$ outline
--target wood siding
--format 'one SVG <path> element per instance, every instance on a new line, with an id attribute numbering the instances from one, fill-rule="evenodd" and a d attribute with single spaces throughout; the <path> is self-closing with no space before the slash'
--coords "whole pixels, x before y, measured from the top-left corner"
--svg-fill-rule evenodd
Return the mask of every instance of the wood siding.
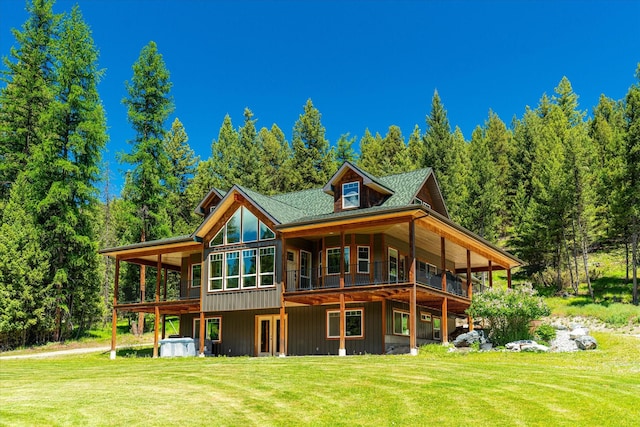
<path id="1" fill-rule="evenodd" d="M 273 288 L 226 291 L 213 292 L 205 294 L 202 300 L 202 305 L 203 311 L 208 312 L 240 310 L 252 310 L 268 308 L 280 308 L 281 283 L 277 283 Z"/>

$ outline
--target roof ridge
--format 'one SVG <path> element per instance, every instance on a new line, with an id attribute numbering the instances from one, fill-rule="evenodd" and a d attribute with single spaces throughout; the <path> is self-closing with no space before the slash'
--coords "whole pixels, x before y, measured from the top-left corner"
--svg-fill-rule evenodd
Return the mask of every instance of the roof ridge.
<path id="1" fill-rule="evenodd" d="M 301 214 L 306 214 L 300 208 L 275 198 L 273 196 L 265 195 L 257 191 L 250 189 L 239 184 L 235 184 L 237 187 L 248 195 L 253 198 L 252 194 L 256 194 L 260 196 L 268 199 L 280 204 L 284 205 L 297 211 Z M 289 193 L 283 193 L 286 194 L 291 194 Z"/>

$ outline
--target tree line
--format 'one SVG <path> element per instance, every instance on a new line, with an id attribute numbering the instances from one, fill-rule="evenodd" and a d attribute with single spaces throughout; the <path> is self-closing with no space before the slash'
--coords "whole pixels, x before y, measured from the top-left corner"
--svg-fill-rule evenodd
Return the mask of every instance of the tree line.
<path id="1" fill-rule="evenodd" d="M 577 290 L 578 283 L 589 280 L 589 251 L 596 246 L 609 243 L 624 244 L 632 256 L 626 261 L 633 280 L 633 301 L 637 304 L 638 238 L 640 227 L 640 63 L 636 71 L 637 80 L 622 101 L 602 96 L 588 119 L 568 79 L 562 78 L 551 97 L 543 94 L 536 108 L 528 108 L 507 126 L 492 110 L 467 141 L 458 127 L 452 129 L 443 103 L 436 90 L 422 131 L 417 124 L 406 139 L 399 127 L 392 124 L 384 136 L 366 129 L 360 139 L 347 133 L 331 144 L 326 137 L 319 110 L 308 99 L 292 130 L 291 142 L 276 124 L 258 129 L 252 110 L 245 108 L 241 125 L 235 127 L 229 114 L 224 117 L 208 158 L 199 159 L 189 145 L 187 132 L 178 118 L 166 126 L 174 111 L 170 74 L 154 41 L 142 48 L 130 81 L 125 82 L 127 119 L 136 134 L 119 160 L 128 168 L 122 193 L 113 197 L 101 155 L 108 140 L 104 111 L 96 86 L 101 74 L 96 46 L 77 6 L 67 13 L 54 14 L 52 0 L 27 1 L 29 16 L 21 30 L 12 30 L 17 44 L 4 60 L 3 87 L 0 91 L 0 346 L 5 347 L 65 339 L 81 333 L 100 320 L 107 321 L 112 292 L 113 265 L 97 256 L 97 249 L 191 233 L 202 219 L 192 211 L 212 187 L 227 190 L 235 183 L 268 195 L 323 186 L 344 161 L 350 161 L 374 175 L 381 176 L 427 167 L 433 168 L 453 220 L 486 239 L 514 252 L 527 263 L 522 273 L 540 285 Z M 136 300 L 140 282 L 155 282 L 155 269 L 124 266 L 121 273 L 121 300 Z M 176 277 L 169 282 L 175 293 Z"/>

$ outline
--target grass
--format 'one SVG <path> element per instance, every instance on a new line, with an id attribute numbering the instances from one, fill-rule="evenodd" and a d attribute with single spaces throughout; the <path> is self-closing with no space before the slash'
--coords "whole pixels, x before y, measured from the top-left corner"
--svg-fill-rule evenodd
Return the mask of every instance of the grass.
<path id="1" fill-rule="evenodd" d="M 208 358 L 152 359 L 141 349 L 111 362 L 107 353 L 50 359 L 0 360 L 0 425 L 187 425 L 191 424 L 236 425 L 447 425 L 457 426 L 547 425 L 616 426 L 637 425 L 637 398 L 640 394 L 640 338 L 610 334 L 594 334 L 601 346 L 596 351 L 564 354 L 486 353 L 450 354 L 442 346 L 426 346 L 418 356 L 378 356 L 257 358 Z"/>

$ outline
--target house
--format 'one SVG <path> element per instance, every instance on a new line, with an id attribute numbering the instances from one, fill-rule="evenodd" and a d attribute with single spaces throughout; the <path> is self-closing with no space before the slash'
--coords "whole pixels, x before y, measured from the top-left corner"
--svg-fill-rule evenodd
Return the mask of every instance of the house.
<path id="1" fill-rule="evenodd" d="M 472 278 L 472 273 L 487 272 L 491 287 L 493 270 L 506 270 L 510 287 L 512 268 L 523 265 L 519 259 L 451 221 L 433 172 L 430 168 L 377 178 L 346 161 L 323 188 L 269 196 L 235 185 L 227 193 L 213 189 L 196 208 L 204 221 L 191 235 L 106 249 L 100 252 L 115 259 L 116 269 L 113 316 L 112 357 L 115 357 L 115 322 L 119 311 L 155 313 L 154 357 L 158 352 L 159 336 L 165 337 L 164 321 L 160 332 L 159 317 L 171 314 L 180 316 L 180 337 L 193 337 L 199 355 L 287 355 L 385 353 L 409 352 L 416 355 L 419 344 L 446 341 L 458 318 L 468 322 L 465 312 L 479 286 Z M 118 281 L 121 262 L 156 267 L 157 278 L 150 292 L 141 283 L 141 296 L 135 301 L 118 301 Z M 179 295 L 166 295 L 166 274 L 173 271 L 181 277 Z"/>

